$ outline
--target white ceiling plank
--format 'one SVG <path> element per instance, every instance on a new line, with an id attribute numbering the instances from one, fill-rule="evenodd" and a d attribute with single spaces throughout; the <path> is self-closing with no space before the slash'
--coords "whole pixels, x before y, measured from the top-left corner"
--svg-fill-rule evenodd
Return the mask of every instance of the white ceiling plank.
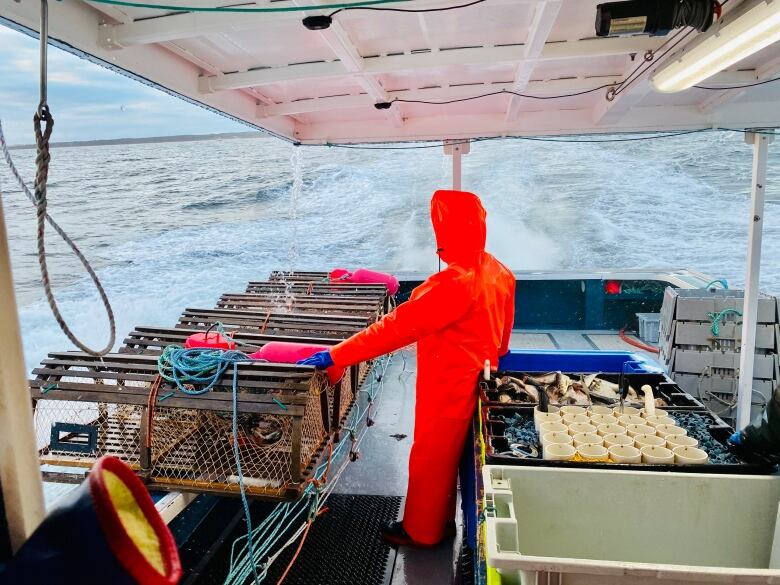
<path id="1" fill-rule="evenodd" d="M 298 100 L 284 103 L 258 106 L 258 118 L 265 118 L 279 116 L 347 109 L 373 107 L 375 100 L 367 94 L 358 94 L 354 95 L 332 96 Z M 431 101 L 463 98 L 483 93 L 498 91 L 511 86 L 511 81 L 504 84 L 488 84 L 447 87 L 437 87 L 407 90 L 388 93 L 390 99 L 406 99 Z M 590 79 L 566 79 L 530 82 L 526 89 L 529 95 L 545 96 L 577 92 L 610 83 L 616 83 L 622 79 L 618 76 L 607 76 Z"/>
<path id="2" fill-rule="evenodd" d="M 704 112 L 709 113 L 713 112 L 728 102 L 738 99 L 744 95 L 747 90 L 739 88 L 740 89 L 730 89 L 719 92 L 712 92 L 713 95 L 708 96 L 699 104 L 699 108 Z M 740 84 L 747 84 L 774 78 L 780 75 L 780 56 L 763 64 L 756 69 L 750 78 L 740 82 Z M 707 87 L 712 87 L 717 85 L 710 78 L 701 84 Z"/>
<path id="3" fill-rule="evenodd" d="M 394 55 L 363 59 L 363 73 L 377 75 L 395 72 L 410 71 L 455 65 L 475 65 L 483 63 L 497 64 L 523 61 L 523 48 L 519 46 L 483 47 L 454 50 L 442 50 L 434 53 Z M 318 62 L 256 69 L 243 72 L 227 73 L 203 82 L 207 91 L 219 91 L 305 79 L 318 79 L 345 76 L 345 68 L 337 61 Z M 597 58 L 628 54 L 632 52 L 643 53 L 647 46 L 657 47 L 661 41 L 647 37 L 636 37 L 631 39 L 619 38 L 592 39 L 546 44 L 535 62 Z"/>
<path id="4" fill-rule="evenodd" d="M 512 91 L 522 93 L 532 76 L 538 58 L 542 52 L 553 28 L 562 4 L 562 0 L 548 0 L 541 3 L 536 7 L 528 39 L 525 45 L 525 51 L 523 61 L 518 65 Z M 505 116 L 507 122 L 513 121 L 517 117 L 521 100 L 520 96 L 512 96 L 509 102 Z"/>
<path id="5" fill-rule="evenodd" d="M 234 31 L 261 29 L 265 27 L 273 27 L 285 22 L 301 21 L 306 13 L 302 11 L 268 13 L 192 12 L 175 13 L 126 23 L 110 27 L 106 33 L 116 47 L 127 47 L 135 45 L 177 40 Z M 463 0 L 414 0 L 415 7 L 439 8 L 460 4 Z M 522 3 L 531 4 L 540 0 L 490 0 L 491 5 Z M 255 2 L 259 7 L 273 7 L 275 2 Z M 325 0 L 316 0 L 316 3 L 329 3 Z M 312 5 L 308 0 L 300 5 Z M 334 17 L 334 22 L 338 22 L 338 17 Z"/>

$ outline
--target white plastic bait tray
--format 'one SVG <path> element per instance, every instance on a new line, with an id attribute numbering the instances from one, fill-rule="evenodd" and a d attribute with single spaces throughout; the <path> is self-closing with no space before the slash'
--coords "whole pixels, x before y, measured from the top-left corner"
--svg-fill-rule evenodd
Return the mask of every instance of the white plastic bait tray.
<path id="1" fill-rule="evenodd" d="M 780 530 L 775 531 L 780 499 L 780 476 L 713 475 L 580 469 L 485 466 L 483 472 L 485 490 L 486 552 L 488 566 L 499 571 L 502 585 L 651 585 L 680 585 L 690 583 L 747 583 L 780 584 Z"/>

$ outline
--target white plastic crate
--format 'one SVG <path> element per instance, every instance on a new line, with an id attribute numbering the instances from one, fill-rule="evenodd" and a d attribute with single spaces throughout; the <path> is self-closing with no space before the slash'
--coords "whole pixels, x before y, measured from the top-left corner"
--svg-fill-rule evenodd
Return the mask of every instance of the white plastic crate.
<path id="1" fill-rule="evenodd" d="M 638 321 L 638 334 L 640 339 L 648 343 L 658 344 L 660 337 L 660 329 L 661 313 L 636 313 Z"/>
<path id="2" fill-rule="evenodd" d="M 780 497 L 780 477 L 766 476 L 666 473 L 511 466 L 484 466 L 483 470 L 486 518 L 486 554 L 488 565 L 500 573 L 502 585 L 534 585 L 551 583 L 570 585 L 666 585 L 732 583 L 780 584 L 780 525 L 775 533 Z"/>

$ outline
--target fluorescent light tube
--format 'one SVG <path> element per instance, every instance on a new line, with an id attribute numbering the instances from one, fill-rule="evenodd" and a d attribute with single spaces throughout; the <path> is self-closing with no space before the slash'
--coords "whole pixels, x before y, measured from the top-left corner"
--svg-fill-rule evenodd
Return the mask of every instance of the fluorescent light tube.
<path id="1" fill-rule="evenodd" d="M 734 18 L 715 27 L 685 48 L 681 56 L 659 68 L 651 78 L 651 82 L 657 91 L 668 93 L 677 92 L 687 89 L 772 44 L 780 40 L 780 0 L 761 0 Z"/>

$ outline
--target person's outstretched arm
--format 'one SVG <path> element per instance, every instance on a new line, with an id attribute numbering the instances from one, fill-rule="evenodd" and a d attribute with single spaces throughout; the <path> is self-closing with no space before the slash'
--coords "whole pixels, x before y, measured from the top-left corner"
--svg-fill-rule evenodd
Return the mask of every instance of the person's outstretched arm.
<path id="1" fill-rule="evenodd" d="M 447 327 L 466 313 L 472 302 L 473 273 L 457 267 L 452 266 L 432 276 L 425 282 L 414 290 L 409 300 L 377 322 L 346 340 L 340 343 L 330 350 L 330 354 L 336 366 L 348 366 L 392 352 Z"/>

